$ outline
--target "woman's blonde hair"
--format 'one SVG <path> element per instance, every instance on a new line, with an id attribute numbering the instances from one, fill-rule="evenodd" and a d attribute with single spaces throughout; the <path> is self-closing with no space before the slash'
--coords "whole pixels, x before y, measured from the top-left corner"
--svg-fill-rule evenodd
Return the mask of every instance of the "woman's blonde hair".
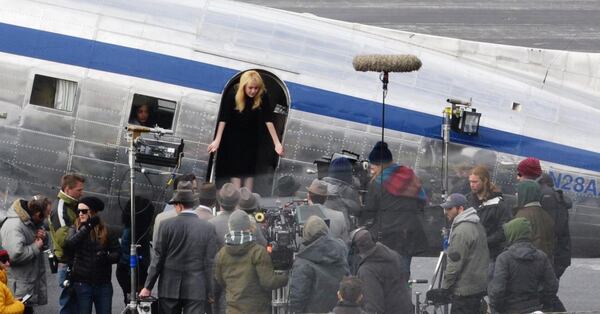
<path id="1" fill-rule="evenodd" d="M 483 189 L 482 194 L 484 198 L 484 199 L 488 199 L 492 192 L 499 192 L 500 190 L 491 182 L 491 178 L 489 172 L 485 166 L 477 166 L 471 170 L 470 175 L 474 175 L 478 177 L 482 181 Z"/>
<path id="2" fill-rule="evenodd" d="M 259 92 L 255 95 L 254 100 L 252 107 L 253 110 L 261 106 L 262 96 L 266 91 L 264 83 L 260 75 L 257 71 L 251 70 L 244 72 L 241 76 L 239 86 L 235 96 L 236 108 L 235 108 L 238 112 L 242 112 L 245 108 L 246 96 L 245 92 L 245 88 L 249 83 L 253 83 L 259 85 Z"/>
<path id="3" fill-rule="evenodd" d="M 108 246 L 108 231 L 106 227 L 102 221 L 90 232 L 91 239 L 95 242 L 99 242 L 102 248 L 106 249 Z M 81 224 L 80 218 L 78 216 L 75 222 L 76 229 L 78 230 Z"/>

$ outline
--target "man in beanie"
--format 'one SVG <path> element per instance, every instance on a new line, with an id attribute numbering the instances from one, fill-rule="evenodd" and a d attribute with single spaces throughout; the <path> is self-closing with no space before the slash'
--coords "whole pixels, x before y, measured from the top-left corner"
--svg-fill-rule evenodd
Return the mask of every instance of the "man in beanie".
<path id="1" fill-rule="evenodd" d="M 536 248 L 542 250 L 548 257 L 552 265 L 554 258 L 554 223 L 551 216 L 547 212 L 540 207 L 541 191 L 538 183 L 530 180 L 524 180 L 517 184 L 517 211 L 514 217 L 524 217 L 530 221 L 532 233 L 532 242 Z"/>
<path id="2" fill-rule="evenodd" d="M 198 200 L 199 205 L 196 209 L 196 213 L 198 214 L 199 218 L 205 220 L 209 220 L 214 217 L 213 210 L 216 204 L 216 193 L 217 195 L 216 186 L 214 183 L 204 183 L 199 187 Z"/>
<path id="3" fill-rule="evenodd" d="M 308 189 L 308 204 L 312 206 L 317 206 L 329 221 L 329 232 L 332 237 L 342 240 L 345 244 L 348 240 L 348 228 L 343 213 L 329 208 L 323 205 L 328 197 L 328 186 L 322 181 L 315 178 Z"/>
<path id="4" fill-rule="evenodd" d="M 504 225 L 504 231 L 509 245 L 508 249 L 498 256 L 493 277 L 488 286 L 488 294 L 491 307 L 498 313 L 528 313 L 549 308 L 552 299 L 558 289 L 558 283 L 549 260 L 541 250 L 535 248 L 531 241 L 531 224 L 526 218 L 515 218 Z"/>
<path id="5" fill-rule="evenodd" d="M 357 215 L 361 209 L 361 203 L 358 191 L 354 182 L 354 178 L 352 172 L 352 165 L 348 159 L 344 157 L 338 157 L 331 162 L 329 166 L 328 175 L 321 180 L 326 184 L 327 184 L 328 194 L 327 200 L 325 201 L 324 206 L 343 213 L 349 230 L 354 226 L 353 219 L 350 217 Z"/>
<path id="6" fill-rule="evenodd" d="M 211 303 L 213 294 L 212 287 L 213 262 L 216 251 L 216 236 L 215 227 L 207 221 L 199 219 L 194 209 L 196 198 L 193 189 L 177 189 L 169 203 L 175 206 L 177 216 L 163 221 L 158 231 L 157 241 L 154 245 L 155 255 L 151 262 L 146 282 L 139 295 L 143 297 L 149 296 L 157 280 L 159 281 L 158 291 L 159 303 L 163 313 L 203 313 L 206 299 Z"/>
<path id="7" fill-rule="evenodd" d="M 271 259 L 265 247 L 256 243 L 254 235 L 255 227 L 247 213 L 240 210 L 234 210 L 229 217 L 229 232 L 225 237 L 225 246 L 219 250 L 215 262 L 215 278 L 218 284 L 226 291 L 226 313 L 231 314 L 237 314 L 250 313 L 263 314 L 271 313 L 271 291 L 286 285 L 288 279 L 286 274 L 275 274 Z"/>
<path id="8" fill-rule="evenodd" d="M 428 250 L 428 243 L 422 223 L 423 208 L 428 200 L 420 180 L 415 174 L 413 170 L 408 167 L 393 163 L 392 155 L 386 143 L 378 142 L 369 155 L 369 159 L 372 178 L 370 182 L 366 196 L 365 207 L 360 216 L 359 225 L 367 226 L 377 242 L 381 242 L 401 255 L 406 268 L 410 269 L 412 257 Z"/>
<path id="9" fill-rule="evenodd" d="M 489 254 L 485 229 L 480 223 L 476 210 L 471 207 L 466 210 L 467 198 L 461 194 L 456 193 L 448 196 L 447 201 L 440 205 L 444 210 L 448 219 L 452 224 L 449 239 L 449 245 L 447 251 L 447 263 L 442 287 L 453 295 L 451 313 L 456 314 L 462 313 L 467 314 L 481 313 L 482 299 L 486 292 L 488 274 Z"/>
<path id="10" fill-rule="evenodd" d="M 344 276 L 349 274 L 349 267 L 347 261 L 347 253 L 346 245 L 340 240 L 329 236 L 328 228 L 324 220 L 317 216 L 310 216 L 305 223 L 302 237 L 303 245 L 298 253 L 292 267 L 290 280 L 289 303 L 291 312 L 298 313 L 327 313 L 337 304 L 336 293 L 339 283 Z"/>
<path id="11" fill-rule="evenodd" d="M 407 283 L 409 279 L 409 271 L 402 261 L 400 255 L 383 244 L 379 242 L 375 243 L 369 231 L 363 228 L 360 228 L 352 232 L 352 245 L 358 251 L 359 261 L 357 276 L 363 281 L 363 309 L 368 313 L 413 313 L 413 307 L 410 294 Z"/>

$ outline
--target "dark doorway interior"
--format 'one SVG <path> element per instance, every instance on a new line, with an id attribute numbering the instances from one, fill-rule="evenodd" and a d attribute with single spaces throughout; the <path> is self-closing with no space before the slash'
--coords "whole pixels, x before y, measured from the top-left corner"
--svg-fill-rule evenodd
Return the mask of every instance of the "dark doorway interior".
<path id="1" fill-rule="evenodd" d="M 257 135 L 259 144 L 256 169 L 257 174 L 254 180 L 254 185 L 253 192 L 260 194 L 262 196 L 270 196 L 272 191 L 274 172 L 279 160 L 279 156 L 275 153 L 272 141 L 265 126 Z M 265 84 L 270 105 L 269 110 L 273 112 L 274 125 L 280 140 L 282 140 L 289 107 L 289 100 L 287 89 L 281 80 L 269 72 L 262 70 L 255 70 L 259 72 Z M 211 170 L 215 171 L 215 181 L 218 188 L 230 181 L 229 177 L 220 175 L 220 173 L 224 173 L 227 166 L 224 162 L 219 162 L 219 157 L 217 153 L 216 158 L 211 156 L 207 175 L 207 179 L 211 177 Z M 220 114 L 222 113 L 224 104 L 233 104 L 242 71 L 233 77 L 225 88 L 221 100 L 221 107 Z M 214 162 L 215 167 L 212 167 Z"/>

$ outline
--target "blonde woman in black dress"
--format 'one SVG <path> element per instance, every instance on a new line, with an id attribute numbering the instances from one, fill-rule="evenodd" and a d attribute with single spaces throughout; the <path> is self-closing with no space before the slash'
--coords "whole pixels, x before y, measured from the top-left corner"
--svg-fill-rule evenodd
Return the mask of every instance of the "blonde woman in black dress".
<path id="1" fill-rule="evenodd" d="M 219 176 L 229 177 L 231 182 L 237 187 L 244 186 L 251 190 L 253 189 L 254 179 L 256 172 L 256 164 L 259 145 L 259 137 L 265 125 L 272 140 L 274 149 L 279 156 L 283 156 L 284 149 L 279 139 L 274 126 L 272 109 L 269 103 L 264 83 L 259 73 L 253 70 L 245 72 L 241 75 L 239 86 L 233 103 L 227 104 L 222 108 L 216 135 L 214 140 L 207 148 L 209 153 L 219 152 L 219 163 L 224 163 L 227 167 L 219 167 L 226 173 L 219 173 Z"/>

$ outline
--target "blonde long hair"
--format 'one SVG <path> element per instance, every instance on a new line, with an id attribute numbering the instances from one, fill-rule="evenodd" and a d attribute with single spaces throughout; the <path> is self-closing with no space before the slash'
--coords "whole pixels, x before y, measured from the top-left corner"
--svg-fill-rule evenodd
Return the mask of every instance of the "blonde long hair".
<path id="1" fill-rule="evenodd" d="M 100 221 L 100 222 L 90 233 L 90 234 L 92 241 L 100 243 L 102 248 L 107 248 L 108 246 L 108 231 L 106 227 L 102 221 Z M 80 218 L 78 216 L 75 222 L 76 230 L 78 230 L 81 224 Z M 91 217 L 91 214 L 88 219 L 88 221 Z"/>
<path id="2" fill-rule="evenodd" d="M 245 108 L 246 97 L 245 90 L 247 84 L 252 83 L 259 85 L 259 91 L 255 96 L 253 102 L 252 109 L 260 108 L 262 100 L 262 96 L 266 91 L 264 83 L 260 75 L 257 71 L 251 70 L 244 72 L 241 76 L 239 86 L 235 96 L 236 108 L 235 108 L 238 112 L 242 112 Z"/>

